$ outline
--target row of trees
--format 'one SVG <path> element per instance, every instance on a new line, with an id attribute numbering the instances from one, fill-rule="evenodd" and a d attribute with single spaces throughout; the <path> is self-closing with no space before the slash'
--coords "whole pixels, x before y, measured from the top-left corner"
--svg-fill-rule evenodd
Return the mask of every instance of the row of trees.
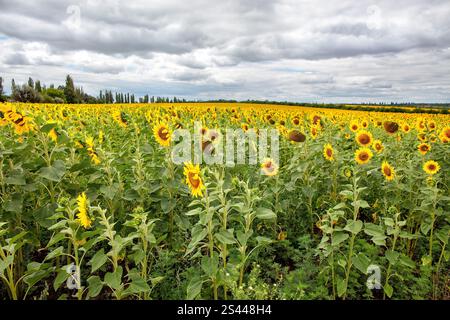
<path id="1" fill-rule="evenodd" d="M 13 78 L 11 84 L 11 96 L 4 95 L 4 89 L 3 80 L 0 76 L 0 101 L 24 102 L 39 103 L 100 103 L 106 104 L 119 103 L 166 103 L 189 102 L 186 100 L 175 97 L 171 98 L 167 97 L 158 97 L 146 95 L 137 99 L 134 94 L 126 93 L 114 93 L 110 90 L 100 91 L 99 96 L 95 97 L 85 93 L 82 87 L 76 87 L 71 76 L 67 74 L 65 85 L 56 87 L 52 84 L 48 87 L 44 85 L 38 80 L 35 81 L 30 77 L 26 83 L 18 86 Z"/>

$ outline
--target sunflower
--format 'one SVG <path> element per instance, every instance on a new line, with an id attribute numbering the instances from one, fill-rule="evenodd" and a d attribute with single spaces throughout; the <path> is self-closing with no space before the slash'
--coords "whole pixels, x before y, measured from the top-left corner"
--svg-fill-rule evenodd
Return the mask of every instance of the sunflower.
<path id="1" fill-rule="evenodd" d="M 96 151 L 95 150 L 94 145 L 94 141 L 93 137 L 89 136 L 86 139 L 86 143 L 88 154 L 91 159 L 92 162 L 97 165 L 101 163 L 101 162 Z"/>
<path id="2" fill-rule="evenodd" d="M 349 127 L 352 132 L 357 132 L 357 131 L 359 128 L 358 122 L 354 120 L 350 123 Z"/>
<path id="3" fill-rule="evenodd" d="M 159 124 L 154 127 L 153 132 L 156 140 L 161 146 L 166 147 L 170 146 L 171 140 L 171 134 L 170 130 L 168 126 L 164 124 Z"/>
<path id="4" fill-rule="evenodd" d="M 383 124 L 385 131 L 390 134 L 396 133 L 398 131 L 399 127 L 398 123 L 391 121 L 385 121 Z"/>
<path id="5" fill-rule="evenodd" d="M 392 181 L 395 177 L 395 170 L 387 161 L 383 161 L 381 168 L 382 173 L 387 181 Z"/>
<path id="6" fill-rule="evenodd" d="M 247 132 L 249 129 L 249 125 L 247 123 L 243 123 L 241 126 L 242 130 L 245 132 Z"/>
<path id="7" fill-rule="evenodd" d="M 100 144 L 102 144 L 104 141 L 104 134 L 103 130 L 100 130 L 99 133 L 99 138 L 98 136 Z"/>
<path id="8" fill-rule="evenodd" d="M 407 123 L 403 123 L 402 126 L 402 130 L 404 133 L 408 133 L 411 129 L 409 125 Z"/>
<path id="9" fill-rule="evenodd" d="M 311 125 L 311 129 L 310 134 L 313 139 L 316 139 L 318 135 L 319 131 L 319 127 L 317 125 L 313 125 L 312 127 Z"/>
<path id="10" fill-rule="evenodd" d="M 334 161 L 334 150 L 331 144 L 325 144 L 323 151 L 323 154 L 326 160 L 330 161 Z"/>
<path id="11" fill-rule="evenodd" d="M 78 212 L 77 217 L 78 222 L 86 229 L 90 228 L 92 224 L 92 220 L 89 216 L 89 203 L 85 193 L 84 192 L 78 196 L 77 199 Z"/>
<path id="12" fill-rule="evenodd" d="M 122 127 L 126 128 L 128 125 L 128 121 L 126 120 L 125 113 L 120 111 L 116 111 L 113 113 L 113 117 L 116 122 Z"/>
<path id="13" fill-rule="evenodd" d="M 419 133 L 417 136 L 420 141 L 425 142 L 427 139 L 426 134 L 424 133 Z"/>
<path id="14" fill-rule="evenodd" d="M 373 155 L 372 151 L 368 148 L 364 147 L 357 150 L 356 149 L 355 155 L 355 159 L 358 164 L 365 164 L 369 162 L 369 161 L 373 156 Z"/>
<path id="15" fill-rule="evenodd" d="M 379 140 L 374 140 L 373 144 L 372 145 L 373 149 L 379 154 L 380 153 L 384 150 L 384 147 L 381 141 Z"/>
<path id="16" fill-rule="evenodd" d="M 436 174 L 440 169 L 440 166 L 436 161 L 430 160 L 423 165 L 423 169 L 427 174 L 432 175 Z"/>
<path id="17" fill-rule="evenodd" d="M 189 188 L 190 188 L 192 196 L 196 197 L 199 196 L 203 196 L 202 190 L 206 188 L 205 187 L 200 176 L 200 168 L 199 164 L 198 164 L 194 166 L 191 162 L 187 162 L 189 163 L 185 163 L 184 172 L 186 179 L 185 181 Z"/>
<path id="18" fill-rule="evenodd" d="M 275 161 L 269 158 L 265 158 L 261 165 L 261 171 L 264 175 L 269 176 L 273 176 L 277 174 L 278 172 L 278 166 L 275 162 Z"/>
<path id="19" fill-rule="evenodd" d="M 425 143 L 422 143 L 418 145 L 418 151 L 423 155 L 424 155 L 431 150 L 431 146 L 429 144 Z"/>
<path id="20" fill-rule="evenodd" d="M 367 129 L 369 125 L 369 122 L 367 120 L 363 120 L 361 123 L 361 126 L 365 129 Z"/>
<path id="21" fill-rule="evenodd" d="M 297 130 L 291 130 L 288 134 L 288 138 L 290 141 L 297 142 L 304 142 L 306 140 L 306 136 L 304 134 Z"/>
<path id="22" fill-rule="evenodd" d="M 359 145 L 364 147 L 369 146 L 370 146 L 373 141 L 373 137 L 371 133 L 365 130 L 362 130 L 358 132 L 356 136 L 356 141 Z"/>
<path id="23" fill-rule="evenodd" d="M 55 128 L 53 128 L 49 131 L 48 135 L 52 141 L 56 143 L 57 142 L 58 134 Z"/>
<path id="24" fill-rule="evenodd" d="M 448 143 L 450 140 L 450 127 L 447 127 L 443 128 L 439 136 L 440 140 L 444 143 Z"/>
<path id="25" fill-rule="evenodd" d="M 30 131 L 34 128 L 33 127 L 31 123 L 31 119 L 30 117 L 22 116 L 22 114 L 18 113 L 14 113 L 10 116 L 12 117 L 11 122 L 12 120 L 15 130 L 16 134 L 21 135 Z"/>
<path id="26" fill-rule="evenodd" d="M 299 116 L 298 118 L 297 116 L 293 118 L 292 121 L 293 125 L 297 126 L 301 123 L 300 122 Z"/>

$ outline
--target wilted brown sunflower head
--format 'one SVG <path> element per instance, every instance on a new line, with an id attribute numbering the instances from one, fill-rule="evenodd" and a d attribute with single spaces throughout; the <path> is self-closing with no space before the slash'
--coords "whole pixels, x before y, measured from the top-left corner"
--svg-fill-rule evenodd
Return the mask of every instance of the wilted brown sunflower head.
<path id="1" fill-rule="evenodd" d="M 289 133 L 288 138 L 290 141 L 299 142 L 304 142 L 306 140 L 306 136 L 304 134 L 297 130 L 291 130 Z"/>
<path id="2" fill-rule="evenodd" d="M 398 131 L 399 127 L 398 123 L 391 121 L 385 121 L 383 124 L 384 128 L 386 132 L 392 134 Z"/>

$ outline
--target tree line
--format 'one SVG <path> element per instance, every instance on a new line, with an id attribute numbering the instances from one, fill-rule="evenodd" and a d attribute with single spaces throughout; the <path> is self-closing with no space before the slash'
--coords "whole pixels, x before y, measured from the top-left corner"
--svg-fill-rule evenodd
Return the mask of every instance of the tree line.
<path id="1" fill-rule="evenodd" d="M 138 98 L 134 94 L 118 92 L 113 93 L 112 90 L 101 90 L 97 97 L 85 93 L 82 87 L 76 87 L 73 78 L 68 74 L 64 85 L 56 86 L 52 84 L 47 87 L 38 80 L 35 81 L 30 77 L 26 83 L 19 85 L 12 78 L 11 85 L 11 93 L 9 96 L 5 94 L 3 78 L 0 76 L 0 102 L 8 101 L 13 102 L 44 103 L 92 104 L 96 103 L 100 104 L 127 103 L 167 103 L 188 102 L 187 100 L 175 97 L 168 97 L 150 96 L 147 94 Z"/>

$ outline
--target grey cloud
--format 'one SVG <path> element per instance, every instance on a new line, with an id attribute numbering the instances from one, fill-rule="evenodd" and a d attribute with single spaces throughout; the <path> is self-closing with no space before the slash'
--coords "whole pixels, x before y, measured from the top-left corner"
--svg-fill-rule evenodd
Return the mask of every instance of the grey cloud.
<path id="1" fill-rule="evenodd" d="M 10 65 L 17 65 L 15 66 L 24 65 L 29 65 L 31 64 L 27 57 L 22 53 L 18 53 L 16 54 L 12 54 L 8 56 L 5 57 L 4 62 L 5 64 Z"/>

